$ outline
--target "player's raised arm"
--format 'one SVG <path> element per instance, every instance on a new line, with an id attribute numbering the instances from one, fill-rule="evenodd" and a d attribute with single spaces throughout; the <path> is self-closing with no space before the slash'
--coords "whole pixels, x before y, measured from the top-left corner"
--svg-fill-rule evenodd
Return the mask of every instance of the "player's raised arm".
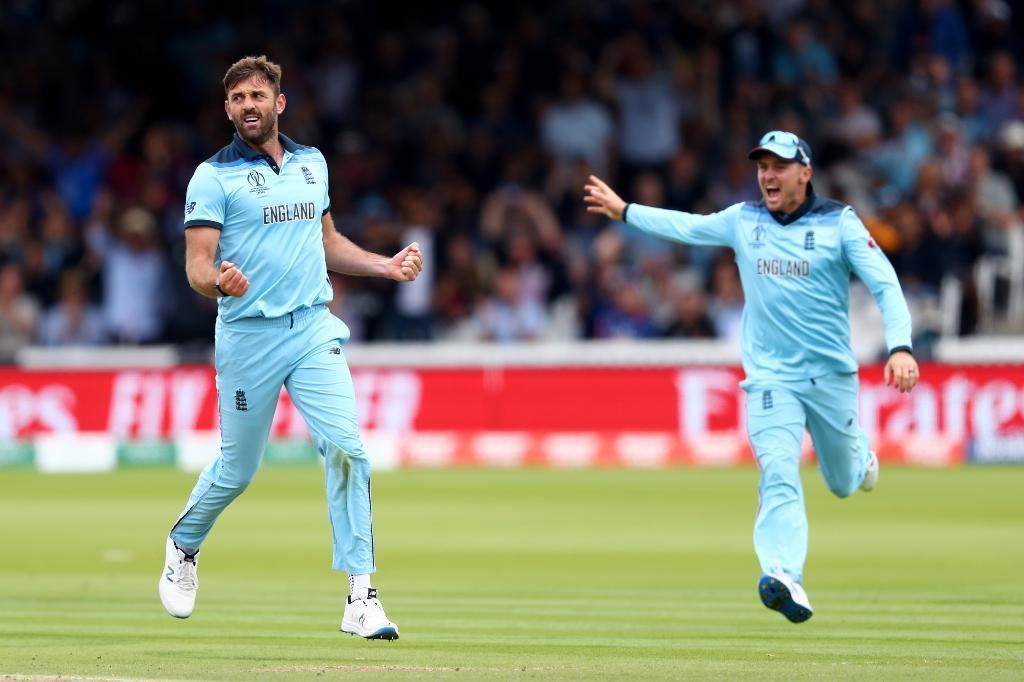
<path id="1" fill-rule="evenodd" d="M 588 204 L 588 212 L 600 214 L 612 219 L 622 221 L 659 237 L 686 244 L 713 246 L 732 246 L 735 222 L 738 216 L 741 205 L 736 205 L 717 213 L 706 215 L 693 214 L 625 202 L 611 187 L 597 176 L 591 175 L 590 181 L 585 187 L 584 202 Z"/>
<path id="2" fill-rule="evenodd" d="M 382 256 L 366 251 L 338 232 L 329 213 L 325 213 L 322 218 L 323 240 L 328 270 L 348 275 L 381 277 L 399 281 L 414 281 L 422 270 L 423 262 L 419 245 L 415 242 L 407 246 L 398 253 L 391 257 Z"/>

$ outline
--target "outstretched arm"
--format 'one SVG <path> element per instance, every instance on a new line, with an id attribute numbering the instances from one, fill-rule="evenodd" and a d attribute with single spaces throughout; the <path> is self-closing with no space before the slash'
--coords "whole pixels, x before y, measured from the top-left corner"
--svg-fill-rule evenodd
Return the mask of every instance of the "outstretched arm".
<path id="1" fill-rule="evenodd" d="M 711 215 L 701 215 L 627 203 L 599 177 L 591 175 L 589 184 L 585 185 L 584 202 L 588 203 L 587 212 L 600 214 L 612 219 L 625 222 L 655 236 L 686 244 L 712 246 L 733 246 L 735 225 L 741 205 L 736 205 Z"/>
<path id="2" fill-rule="evenodd" d="M 391 257 L 382 256 L 363 250 L 338 232 L 329 213 L 325 213 L 322 219 L 323 240 L 328 270 L 349 275 L 382 277 L 398 281 L 414 281 L 422 270 L 422 256 L 419 245 L 415 242 L 407 246 L 397 254 Z"/>

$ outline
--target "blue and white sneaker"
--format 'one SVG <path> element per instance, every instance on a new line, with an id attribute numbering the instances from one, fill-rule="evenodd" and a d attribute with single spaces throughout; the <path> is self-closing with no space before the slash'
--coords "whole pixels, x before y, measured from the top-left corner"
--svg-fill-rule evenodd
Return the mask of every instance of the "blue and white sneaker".
<path id="1" fill-rule="evenodd" d="M 811 618 L 813 611 L 806 593 L 800 584 L 792 580 L 788 575 L 781 571 L 764 575 L 760 579 L 758 585 L 758 591 L 763 604 L 768 608 L 782 613 L 790 622 L 801 623 Z"/>
<path id="2" fill-rule="evenodd" d="M 170 615 L 176 618 L 188 618 L 193 612 L 199 585 L 197 569 L 199 554 L 188 555 L 177 547 L 173 540 L 168 536 L 165 548 L 165 564 L 159 580 L 159 594 L 162 604 Z"/>
<path id="3" fill-rule="evenodd" d="M 866 466 L 864 477 L 860 486 L 860 489 L 865 492 L 870 492 L 876 487 L 879 477 L 879 461 L 877 455 L 874 451 L 870 451 L 868 460 Z"/>
<path id="4" fill-rule="evenodd" d="M 398 627 L 388 619 L 378 598 L 376 589 L 370 587 L 363 598 L 349 596 L 346 605 L 341 626 L 341 631 L 368 639 L 374 639 L 395 640 L 399 638 Z"/>

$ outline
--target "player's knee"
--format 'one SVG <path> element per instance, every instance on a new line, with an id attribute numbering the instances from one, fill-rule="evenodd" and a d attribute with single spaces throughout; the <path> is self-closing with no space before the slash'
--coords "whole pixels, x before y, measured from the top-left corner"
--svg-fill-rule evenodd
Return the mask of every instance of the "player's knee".
<path id="1" fill-rule="evenodd" d="M 359 438 L 347 437 L 349 438 L 339 438 L 335 440 L 330 440 L 323 444 L 320 449 L 324 457 L 329 461 L 333 459 L 343 459 L 352 462 L 357 462 L 366 461 L 367 457 L 362 443 Z"/>
<path id="2" fill-rule="evenodd" d="M 215 484 L 225 489 L 232 491 L 236 497 L 245 491 L 255 476 L 257 469 L 249 466 L 242 467 L 238 466 L 222 466 Z"/>
<path id="3" fill-rule="evenodd" d="M 776 466 L 763 469 L 761 483 L 763 493 L 775 496 L 799 497 L 799 471 L 796 467 L 782 466 Z"/>
<path id="4" fill-rule="evenodd" d="M 845 498 L 851 495 L 858 487 L 855 483 L 848 481 L 839 482 L 833 481 L 827 481 L 828 488 L 834 495 L 840 498 Z"/>

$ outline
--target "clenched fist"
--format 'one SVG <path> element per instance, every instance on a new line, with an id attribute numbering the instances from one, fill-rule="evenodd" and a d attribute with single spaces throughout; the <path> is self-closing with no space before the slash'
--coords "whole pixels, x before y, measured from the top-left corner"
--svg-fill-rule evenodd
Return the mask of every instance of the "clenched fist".
<path id="1" fill-rule="evenodd" d="M 416 279 L 422 270 L 423 266 L 423 260 L 421 251 L 418 243 L 414 242 L 394 256 L 393 256 L 388 264 L 388 274 L 389 278 L 397 281 L 412 281 Z"/>
<path id="2" fill-rule="evenodd" d="M 216 285 L 223 294 L 229 296 L 238 297 L 244 295 L 249 287 L 249 282 L 247 278 L 233 263 L 226 261 L 222 261 L 220 267 L 220 273 L 216 282 Z"/>

